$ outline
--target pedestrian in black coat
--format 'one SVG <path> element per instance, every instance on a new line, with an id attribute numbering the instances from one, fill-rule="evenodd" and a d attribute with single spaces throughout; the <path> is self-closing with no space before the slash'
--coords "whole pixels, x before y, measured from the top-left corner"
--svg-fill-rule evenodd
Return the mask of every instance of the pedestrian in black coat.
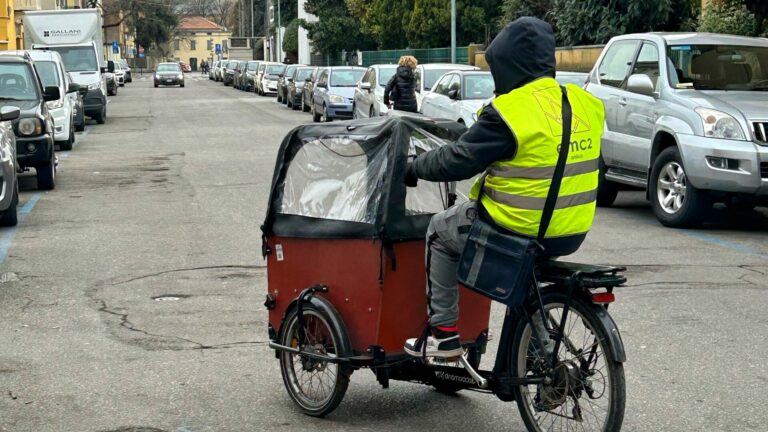
<path id="1" fill-rule="evenodd" d="M 407 111 L 417 113 L 416 85 L 415 70 L 418 61 L 412 56 L 402 56 L 399 61 L 399 65 L 395 74 L 389 81 L 385 88 L 384 95 L 384 104 L 388 106 L 391 101 L 395 110 Z"/>

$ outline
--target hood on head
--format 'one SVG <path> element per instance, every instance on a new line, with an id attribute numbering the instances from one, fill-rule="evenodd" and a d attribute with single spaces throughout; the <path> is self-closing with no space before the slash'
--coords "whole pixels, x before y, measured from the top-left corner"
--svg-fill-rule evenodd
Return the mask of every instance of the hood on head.
<path id="1" fill-rule="evenodd" d="M 398 66 L 397 70 L 397 74 L 400 78 L 408 80 L 412 79 L 414 76 L 414 70 L 407 66 Z"/>
<path id="2" fill-rule="evenodd" d="M 552 28 L 548 23 L 537 18 L 529 17 L 521 17 L 507 25 L 493 40 L 486 51 L 485 56 L 495 82 L 497 94 L 505 94 L 538 78 L 555 76 L 555 40 Z"/>

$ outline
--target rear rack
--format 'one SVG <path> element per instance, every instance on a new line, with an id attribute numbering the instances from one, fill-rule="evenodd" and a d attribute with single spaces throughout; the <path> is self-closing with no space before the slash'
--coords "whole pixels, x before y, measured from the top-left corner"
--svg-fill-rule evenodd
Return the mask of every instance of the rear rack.
<path id="1" fill-rule="evenodd" d="M 610 288 L 622 285 L 627 281 L 626 277 L 621 273 L 627 270 L 625 267 L 606 266 L 575 263 L 550 260 L 537 265 L 536 274 L 538 281 L 548 283 L 563 284 L 576 279 L 582 288 Z"/>

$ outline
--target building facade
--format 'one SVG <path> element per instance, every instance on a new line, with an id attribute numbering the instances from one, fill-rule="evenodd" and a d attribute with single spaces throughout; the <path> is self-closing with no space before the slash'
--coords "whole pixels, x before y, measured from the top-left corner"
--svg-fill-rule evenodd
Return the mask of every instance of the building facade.
<path id="1" fill-rule="evenodd" d="M 208 19 L 200 16 L 190 16 L 181 19 L 175 35 L 168 43 L 168 57 L 175 61 L 182 61 L 190 65 L 193 70 L 197 70 L 198 66 L 203 59 L 209 63 L 220 58 L 227 58 L 228 46 L 228 40 L 231 36 L 232 32 Z M 220 48 L 220 52 L 215 51 L 217 44 Z"/>

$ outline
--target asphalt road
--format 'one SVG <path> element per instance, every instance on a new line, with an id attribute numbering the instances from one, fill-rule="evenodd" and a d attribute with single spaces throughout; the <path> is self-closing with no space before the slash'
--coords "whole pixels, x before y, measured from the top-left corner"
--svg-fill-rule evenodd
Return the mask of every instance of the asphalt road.
<path id="1" fill-rule="evenodd" d="M 311 121 L 308 115 L 284 109 L 271 99 L 244 93 L 190 75 L 185 88 L 152 88 L 151 81 L 138 78 L 112 98 L 105 126 L 89 125 L 72 152 L 61 152 L 56 191 L 37 192 L 33 175 L 22 180 L 22 219 L 18 227 L 0 232 L 0 432 L 45 431 L 353 431 L 524 430 L 515 406 L 482 394 L 466 392 L 450 398 L 417 384 L 395 383 L 383 391 L 368 371 L 355 372 L 347 396 L 336 412 L 322 421 L 299 414 L 283 387 L 277 362 L 266 344 L 265 273 L 260 256 L 260 232 L 277 146 L 290 128 Z M 628 266 L 629 285 L 619 290 L 611 312 L 622 330 L 628 357 L 626 368 L 628 401 L 623 431 L 763 431 L 768 427 L 765 390 L 768 370 L 768 211 L 762 210 L 736 215 L 717 209 L 710 224 L 699 230 L 669 230 L 658 225 L 641 193 L 623 193 L 616 208 L 599 210 L 593 233 L 572 260 Z M 494 309 L 496 327 L 502 311 Z"/>

